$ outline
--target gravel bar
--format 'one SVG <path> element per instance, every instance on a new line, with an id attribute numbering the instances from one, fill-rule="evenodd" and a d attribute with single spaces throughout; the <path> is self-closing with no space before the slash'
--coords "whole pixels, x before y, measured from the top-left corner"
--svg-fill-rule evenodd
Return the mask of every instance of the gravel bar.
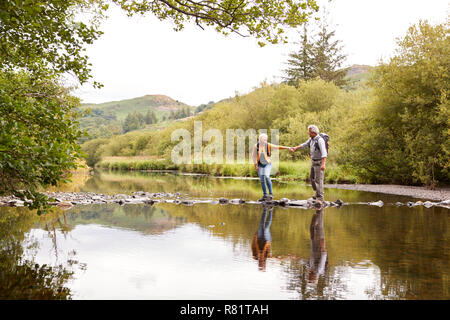
<path id="1" fill-rule="evenodd" d="M 412 186 L 394 185 L 353 184 L 325 184 L 324 187 L 327 188 L 331 188 L 353 190 L 362 191 L 382 193 L 395 195 L 408 196 L 421 199 L 427 199 L 431 200 L 440 201 L 450 200 L 450 187 L 436 188 L 435 190 L 431 190 L 425 187 Z"/>

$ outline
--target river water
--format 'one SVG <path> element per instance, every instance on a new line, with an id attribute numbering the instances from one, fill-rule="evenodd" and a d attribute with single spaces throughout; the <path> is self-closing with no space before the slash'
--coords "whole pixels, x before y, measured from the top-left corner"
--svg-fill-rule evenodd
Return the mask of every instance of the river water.
<path id="1" fill-rule="evenodd" d="M 24 208 L 0 207 L 0 242 L 2 249 L 0 264 L 0 299 L 164 299 L 370 299 L 449 299 L 449 253 L 449 209 L 399 206 L 393 203 L 419 200 L 413 198 L 346 190 L 325 189 L 326 200 L 334 201 L 340 199 L 350 204 L 338 208 L 332 207 L 321 210 L 262 206 L 258 204 L 228 205 L 198 204 L 191 206 L 163 203 L 149 205 L 131 204 L 123 205 L 113 204 L 76 206 L 69 210 L 38 216 Z M 256 201 L 261 195 L 259 180 L 214 178 L 163 173 L 118 173 L 98 172 L 93 176 L 73 176 L 74 183 L 58 189 L 65 191 L 87 191 L 99 193 L 129 193 L 140 190 L 150 192 L 180 192 L 185 198 L 240 198 Z M 274 198 L 307 199 L 312 195 L 311 187 L 297 182 L 282 183 L 274 181 Z M 357 203 L 382 200 L 385 206 L 379 207 Z"/>

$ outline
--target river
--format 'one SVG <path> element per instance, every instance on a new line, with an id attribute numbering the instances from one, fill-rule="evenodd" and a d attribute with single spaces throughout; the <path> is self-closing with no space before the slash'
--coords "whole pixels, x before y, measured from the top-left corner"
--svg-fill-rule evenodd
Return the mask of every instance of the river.
<path id="1" fill-rule="evenodd" d="M 450 278 L 449 255 L 449 210 L 445 208 L 395 206 L 396 202 L 417 201 L 412 198 L 349 190 L 325 189 L 325 199 L 332 201 L 339 199 L 350 204 L 339 207 L 329 207 L 320 210 L 250 204 L 198 204 L 191 206 L 170 203 L 140 204 L 100 204 L 79 206 L 40 217 L 24 208 L 0 207 L 0 243 L 2 247 L 0 290 L 1 299 L 275 299 L 333 299 L 344 300 L 449 299 Z M 98 172 L 92 176 L 74 176 L 74 183 L 57 189 L 64 191 L 107 193 L 130 193 L 134 191 L 161 192 L 180 192 L 185 198 L 239 198 L 256 201 L 261 195 L 259 181 L 252 179 L 231 179 L 163 173 L 120 173 Z M 306 199 L 312 195 L 311 187 L 297 182 L 273 182 L 275 198 Z M 383 207 L 358 204 L 358 202 L 384 201 Z"/>

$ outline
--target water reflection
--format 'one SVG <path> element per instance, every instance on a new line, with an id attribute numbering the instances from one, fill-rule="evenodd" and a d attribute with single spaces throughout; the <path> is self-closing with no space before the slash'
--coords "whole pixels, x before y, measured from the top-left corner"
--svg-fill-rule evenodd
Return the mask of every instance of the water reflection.
<path id="1" fill-rule="evenodd" d="M 315 211 L 311 221 L 310 228 L 311 250 L 309 264 L 309 270 L 308 281 L 311 283 L 317 283 L 319 278 L 324 275 L 327 265 L 328 261 L 328 257 L 325 243 L 324 226 L 323 224 L 324 208 L 322 208 Z"/>
<path id="2" fill-rule="evenodd" d="M 269 256 L 270 258 L 271 243 L 272 239 L 270 229 L 272 222 L 272 218 L 274 207 L 272 206 L 263 205 L 262 209 L 262 213 L 258 228 L 253 238 L 251 246 L 252 250 L 253 258 L 258 261 L 259 270 L 264 271 L 266 270 L 266 261 Z M 269 213 L 267 216 L 267 211 Z"/>
<path id="3" fill-rule="evenodd" d="M 38 263 L 35 258 L 33 253 L 39 250 L 40 244 L 38 240 L 29 234 L 30 230 L 37 226 L 50 225 L 55 225 L 55 220 L 60 220 L 53 217 L 59 213 L 49 214 L 38 217 L 36 213 L 25 208 L 16 208 L 0 207 L 0 299 L 37 299 L 41 300 L 46 299 L 56 299 L 63 300 L 71 298 L 71 290 L 67 285 L 68 281 L 73 277 L 72 266 L 78 262 L 74 259 L 75 253 L 73 252 L 70 259 L 66 262 L 54 265 L 42 264 Z M 57 254 L 56 237 L 54 243 L 55 253 Z"/>

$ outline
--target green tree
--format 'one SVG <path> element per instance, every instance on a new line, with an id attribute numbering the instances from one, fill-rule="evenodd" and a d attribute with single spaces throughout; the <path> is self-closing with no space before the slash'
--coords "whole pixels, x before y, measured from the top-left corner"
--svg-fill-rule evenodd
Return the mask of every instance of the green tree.
<path id="1" fill-rule="evenodd" d="M 291 1 L 280 0 L 264 1 L 240 0 L 215 0 L 203 1 L 179 0 L 175 1 L 167 0 L 159 0 L 155 1 L 145 0 L 112 0 L 117 3 L 131 15 L 137 13 L 144 14 L 151 11 L 158 19 L 163 20 L 169 19 L 173 22 L 176 30 L 183 30 L 185 22 L 192 22 L 201 28 L 213 26 L 216 31 L 224 34 L 235 33 L 244 36 L 251 36 L 260 39 L 259 43 L 262 47 L 266 42 L 275 43 L 287 41 L 287 36 L 284 31 L 284 27 L 294 27 L 306 22 L 311 15 L 319 9 L 315 0 Z"/>
<path id="2" fill-rule="evenodd" d="M 300 80 L 308 80 L 313 79 L 317 76 L 314 71 L 314 65 L 313 54 L 312 50 L 313 46 L 309 39 L 308 34 L 307 25 L 304 23 L 303 32 L 301 35 L 300 49 L 296 52 L 289 53 L 289 58 L 287 62 L 288 68 L 283 71 L 287 74 L 284 80 L 288 85 L 297 86 Z"/>
<path id="3" fill-rule="evenodd" d="M 342 49 L 341 40 L 334 40 L 335 34 L 335 30 L 331 30 L 326 20 L 325 16 L 318 26 L 319 28 L 317 35 L 311 36 L 306 25 L 301 36 L 300 46 L 299 50 L 290 54 L 287 62 L 288 68 L 283 71 L 285 72 L 284 83 L 298 87 L 299 81 L 317 78 L 334 83 L 341 88 L 345 86 L 347 82 L 344 78 L 347 73 L 347 69 L 341 67 L 345 61 L 346 55 L 342 53 Z"/>
<path id="4" fill-rule="evenodd" d="M 77 140 L 82 136 L 74 109 L 79 103 L 78 99 L 69 95 L 68 91 L 57 84 L 54 78 L 50 77 L 38 79 L 32 78 L 25 72 L 0 72 L 0 194 L 13 194 L 23 199 L 27 198 L 34 203 L 26 203 L 32 208 L 36 208 L 45 203 L 45 197 L 38 192 L 40 186 L 56 185 L 60 180 L 65 181 L 70 175 L 69 171 L 77 167 L 76 160 L 82 157 L 80 148 L 77 144 Z"/>
<path id="5" fill-rule="evenodd" d="M 450 44 L 448 23 L 434 26 L 422 21 L 409 28 L 405 37 L 398 40 L 398 49 L 394 57 L 376 68 L 369 83 L 373 88 L 375 98 L 370 109 L 365 110 L 363 117 L 349 129 L 347 140 L 350 147 L 344 159 L 373 181 L 380 182 L 413 183 L 433 186 L 439 182 L 446 184 L 450 183 L 449 170 L 450 166 L 449 157 L 450 145 L 449 132 L 449 123 L 450 115 L 448 98 L 450 85 L 449 77 L 450 55 Z"/>
<path id="6" fill-rule="evenodd" d="M 103 150 L 102 146 L 108 143 L 110 141 L 107 139 L 102 138 L 104 139 L 94 139 L 86 142 L 82 144 L 81 148 L 86 154 L 87 155 L 86 162 L 88 166 L 93 167 L 95 164 L 101 160 L 101 158 Z"/>
<path id="7" fill-rule="evenodd" d="M 145 116 L 145 123 L 147 124 L 151 124 L 153 123 L 152 112 L 149 110 L 148 110 Z"/>
<path id="8" fill-rule="evenodd" d="M 315 63 L 315 72 L 317 76 L 326 81 L 333 82 L 340 87 L 346 86 L 347 82 L 344 78 L 347 73 L 347 69 L 342 69 L 341 67 L 346 58 L 346 55 L 342 53 L 341 40 L 332 40 L 335 35 L 335 30 L 330 31 L 326 20 L 323 20 L 318 34 L 318 38 L 312 50 Z"/>
<path id="9" fill-rule="evenodd" d="M 145 116 L 145 123 L 148 124 L 154 124 L 158 122 L 158 120 L 154 111 L 152 110 L 148 110 Z"/>
<path id="10" fill-rule="evenodd" d="M 144 126 L 145 122 L 145 118 L 140 112 L 134 111 L 136 112 L 130 113 L 128 114 L 124 121 L 123 128 L 123 132 L 125 133 L 142 128 Z"/>
<path id="11" fill-rule="evenodd" d="M 90 0 L 51 0 L 47 1 L 31 0 L 27 1 L 11 0 L 2 0 L 0 4 L 0 33 L 2 37 L 0 44 L 0 70 L 17 70 L 17 68 L 28 70 L 32 76 L 39 77 L 43 74 L 56 74 L 68 72 L 75 76 L 77 80 L 83 83 L 87 82 L 91 77 L 88 57 L 84 54 L 85 46 L 92 43 L 103 33 L 98 30 L 99 22 L 107 5 L 100 1 Z M 89 22 L 83 22 L 76 19 L 76 14 L 88 8 L 93 15 Z M 99 86 L 95 81 L 94 85 Z"/>

